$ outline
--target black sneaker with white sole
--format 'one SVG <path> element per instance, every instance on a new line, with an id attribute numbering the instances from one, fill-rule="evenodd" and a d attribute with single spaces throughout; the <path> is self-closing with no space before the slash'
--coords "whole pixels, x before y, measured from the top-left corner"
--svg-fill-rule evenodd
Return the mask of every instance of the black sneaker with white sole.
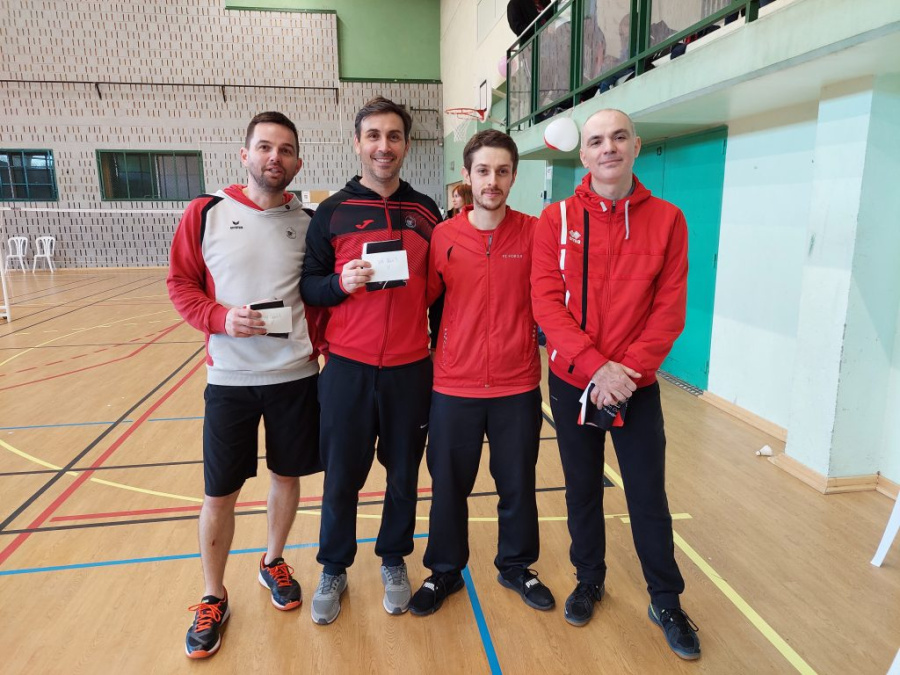
<path id="1" fill-rule="evenodd" d="M 283 558 L 277 558 L 267 565 L 265 563 L 265 553 L 259 563 L 258 579 L 261 585 L 271 591 L 272 603 L 277 609 L 284 611 L 295 609 L 302 604 L 302 595 L 300 585 L 292 576 L 293 568 L 286 564 Z"/>
<path id="2" fill-rule="evenodd" d="M 226 590 L 224 599 L 206 595 L 197 605 L 190 606 L 189 611 L 195 611 L 194 620 L 186 635 L 185 644 L 185 652 L 188 657 L 194 659 L 200 659 L 209 657 L 215 654 L 221 646 L 222 628 L 230 616 Z"/>

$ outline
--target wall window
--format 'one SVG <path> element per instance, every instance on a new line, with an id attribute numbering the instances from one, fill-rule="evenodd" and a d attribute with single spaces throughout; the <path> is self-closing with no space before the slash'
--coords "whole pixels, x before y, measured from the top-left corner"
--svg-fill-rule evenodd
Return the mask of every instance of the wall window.
<path id="1" fill-rule="evenodd" d="M 202 153 L 193 151 L 104 151 L 97 151 L 102 199 L 107 200 L 150 200 L 183 201 L 190 200 L 204 192 Z"/>
<path id="2" fill-rule="evenodd" d="M 54 201 L 58 199 L 53 152 L 48 150 L 22 150 L 0 149 L 0 201 Z"/>

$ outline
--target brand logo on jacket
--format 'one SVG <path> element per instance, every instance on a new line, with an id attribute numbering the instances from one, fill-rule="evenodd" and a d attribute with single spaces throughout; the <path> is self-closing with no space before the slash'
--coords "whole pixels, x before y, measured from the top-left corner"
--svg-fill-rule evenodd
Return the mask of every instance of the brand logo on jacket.
<path id="1" fill-rule="evenodd" d="M 286 236 L 290 239 L 295 239 L 297 235 L 296 230 L 292 227 L 287 227 L 286 232 Z"/>
<path id="2" fill-rule="evenodd" d="M 232 221 L 232 224 L 230 228 L 232 230 L 242 230 L 243 226 L 240 225 L 239 221 Z"/>
<path id="3" fill-rule="evenodd" d="M 372 220 L 374 219 L 369 219 L 365 220 L 361 223 L 355 225 L 356 229 L 360 229 L 360 230 L 364 229 L 369 225 L 376 221 Z"/>
<path id="4" fill-rule="evenodd" d="M 501 258 L 506 259 L 513 259 L 524 260 L 525 255 L 521 253 L 505 253 L 501 255 Z"/>
<path id="5" fill-rule="evenodd" d="M 581 235 L 578 231 L 574 230 L 569 230 L 568 235 L 569 240 L 574 244 L 581 245 Z"/>
<path id="6" fill-rule="evenodd" d="M 405 216 L 404 223 L 405 226 L 410 229 L 416 229 L 418 222 L 415 216 L 411 214 Z"/>

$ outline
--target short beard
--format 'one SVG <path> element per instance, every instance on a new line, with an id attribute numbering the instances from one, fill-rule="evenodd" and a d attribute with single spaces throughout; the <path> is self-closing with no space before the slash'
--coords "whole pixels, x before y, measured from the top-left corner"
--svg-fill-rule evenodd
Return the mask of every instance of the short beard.
<path id="1" fill-rule="evenodd" d="M 292 179 L 288 180 L 287 174 L 283 174 L 282 178 L 277 184 L 273 185 L 266 180 L 264 172 L 258 175 L 252 172 L 248 172 L 251 178 L 260 190 L 274 194 L 279 194 L 283 192 L 285 188 L 289 185 Z"/>
<path id="2" fill-rule="evenodd" d="M 496 206 L 488 206 L 485 204 L 478 198 L 473 195 L 473 199 L 474 203 L 478 205 L 482 209 L 486 211 L 495 211 L 499 210 L 505 206 L 505 200 L 501 202 Z"/>

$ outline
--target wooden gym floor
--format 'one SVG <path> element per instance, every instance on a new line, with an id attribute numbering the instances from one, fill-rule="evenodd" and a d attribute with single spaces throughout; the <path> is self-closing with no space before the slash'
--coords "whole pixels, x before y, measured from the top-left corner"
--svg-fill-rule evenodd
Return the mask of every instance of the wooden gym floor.
<path id="1" fill-rule="evenodd" d="M 265 467 L 242 491 L 233 552 L 225 575 L 233 612 L 220 653 L 207 661 L 190 662 L 183 653 L 183 638 L 202 588 L 195 527 L 203 490 L 201 459 L 202 394 L 205 381 L 201 335 L 181 321 L 166 298 L 164 269 L 10 273 L 13 322 L 0 322 L 0 645 L 4 673 L 389 673 L 792 673 L 885 673 L 900 645 L 900 546 L 895 546 L 880 569 L 869 565 L 893 503 L 875 492 L 822 496 L 753 453 L 765 443 L 780 451 L 779 441 L 663 381 L 668 438 L 668 497 L 675 520 L 676 555 L 688 585 L 682 603 L 701 630 L 703 657 L 698 663 L 682 662 L 667 649 L 660 631 L 646 618 L 647 596 L 632 542 L 614 454 L 607 451 L 608 593 L 589 626 L 574 629 L 563 620 L 562 604 L 573 586 L 561 469 L 551 421 L 545 422 L 538 478 L 543 555 L 535 566 L 558 600 L 555 611 L 537 613 L 495 581 L 496 499 L 485 461 L 470 503 L 472 557 L 466 573 L 467 586 L 432 617 L 388 616 L 381 607 L 382 587 L 372 543 L 379 524 L 384 475 L 377 463 L 361 497 L 358 522 L 359 550 L 339 619 L 331 627 L 312 624 L 308 605 L 320 572 L 315 560 L 322 474 L 301 481 L 302 496 L 286 556 L 304 590 L 305 603 L 297 612 L 277 612 L 256 580 L 256 565 L 265 545 Z M 426 575 L 420 560 L 427 535 L 430 478 L 423 461 L 416 552 L 407 560 L 414 589 Z"/>

